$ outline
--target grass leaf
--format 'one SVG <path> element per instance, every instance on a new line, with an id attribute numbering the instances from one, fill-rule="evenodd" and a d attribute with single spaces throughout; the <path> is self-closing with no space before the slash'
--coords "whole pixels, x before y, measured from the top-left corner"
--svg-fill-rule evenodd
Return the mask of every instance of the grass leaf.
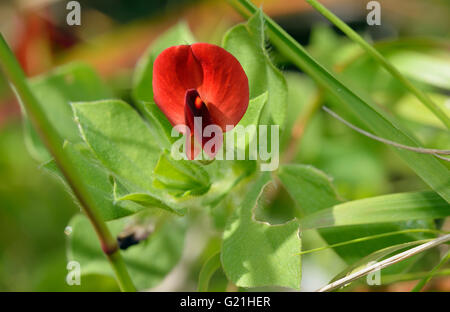
<path id="1" fill-rule="evenodd" d="M 342 203 L 307 216 L 301 220 L 302 230 L 316 228 L 363 224 L 406 221 L 424 219 L 435 219 L 444 218 L 450 215 L 450 205 L 434 192 L 411 192 L 385 195 Z"/>

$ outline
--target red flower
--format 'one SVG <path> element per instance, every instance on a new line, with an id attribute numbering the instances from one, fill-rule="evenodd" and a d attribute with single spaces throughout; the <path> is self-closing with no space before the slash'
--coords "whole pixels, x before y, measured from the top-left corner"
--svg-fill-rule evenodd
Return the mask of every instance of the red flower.
<path id="1" fill-rule="evenodd" d="M 249 88 L 247 76 L 237 59 L 231 54 L 222 48 L 211 44 L 203 43 L 197 43 L 192 45 L 183 45 L 167 48 L 155 60 L 153 70 L 153 80 L 154 100 L 173 126 L 178 125 L 186 125 L 190 131 L 190 147 L 187 151 L 187 155 L 192 160 L 200 150 L 194 149 L 194 137 L 197 142 L 201 142 L 202 148 L 211 138 L 203 138 L 202 133 L 207 125 L 217 125 L 225 133 L 227 125 L 235 126 L 242 118 L 247 109 L 249 100 Z M 194 128 L 194 117 L 202 117 L 202 125 L 201 129 Z M 216 146 L 210 156 L 214 156 L 220 146 Z M 220 136 L 220 145 L 223 140 Z"/>

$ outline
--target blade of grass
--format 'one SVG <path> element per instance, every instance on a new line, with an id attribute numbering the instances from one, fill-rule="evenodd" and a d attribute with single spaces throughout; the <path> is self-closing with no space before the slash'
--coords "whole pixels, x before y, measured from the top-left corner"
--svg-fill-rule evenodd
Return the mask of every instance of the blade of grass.
<path id="1" fill-rule="evenodd" d="M 353 273 L 349 275 L 331 283 L 316 291 L 321 292 L 331 291 L 358 279 L 372 272 L 380 270 L 394 264 L 411 257 L 431 248 L 435 247 L 448 241 L 450 241 L 450 234 L 447 234 L 438 238 L 415 247 L 395 255 L 389 258 L 368 266 L 363 269 Z"/>
<path id="2" fill-rule="evenodd" d="M 299 253 L 298 254 L 298 255 L 302 255 L 315 252 L 346 245 L 356 243 L 362 242 L 374 239 L 385 237 L 402 234 L 409 233 L 444 233 L 442 232 L 437 230 L 425 229 L 409 229 L 407 230 L 403 230 L 385 233 L 374 235 L 363 237 L 347 241 L 322 247 L 312 249 L 303 251 Z"/>
<path id="3" fill-rule="evenodd" d="M 116 275 L 118 283 L 122 291 L 136 291 L 132 282 L 120 253 L 116 239 L 112 235 L 95 205 L 95 200 L 92 199 L 87 185 L 83 181 L 83 176 L 78 173 L 78 169 L 66 154 L 63 149 L 63 139 L 59 136 L 57 131 L 49 121 L 36 97 L 32 92 L 29 86 L 24 73 L 17 60 L 4 39 L 2 34 L 0 34 L 0 67 L 8 78 L 17 96 L 23 104 L 32 122 L 46 146 L 54 157 L 56 163 L 66 179 L 83 208 L 94 228 L 100 241 L 102 248 L 112 267 Z"/>
<path id="4" fill-rule="evenodd" d="M 338 99 L 341 105 L 352 113 L 374 133 L 378 136 L 406 145 L 420 147 L 420 145 L 396 124 L 393 119 L 385 114 L 382 110 L 372 103 L 366 102 L 348 88 L 309 55 L 309 53 L 277 24 L 271 19 L 265 15 L 265 19 L 270 40 L 275 47 L 288 59 L 296 66 L 310 76 L 325 89 Z M 413 170 L 434 190 L 449 203 L 450 201 L 450 174 L 448 168 L 432 155 L 420 154 L 402 149 L 394 149 L 398 154 L 409 166 Z M 247 17 L 259 10 L 249 0 L 228 0 L 238 11 Z"/>
<path id="5" fill-rule="evenodd" d="M 394 77 L 408 90 L 412 93 L 432 112 L 437 116 L 448 129 L 450 129 L 450 117 L 435 104 L 426 94 L 416 87 L 406 78 L 391 64 L 386 60 L 380 52 L 379 52 L 366 41 L 344 22 L 322 5 L 317 0 L 307 0 L 307 2 L 317 10 L 321 14 L 348 36 L 351 39 L 357 43 L 370 55 L 377 61 Z"/>
<path id="6" fill-rule="evenodd" d="M 412 290 L 412 292 L 417 292 L 421 291 L 424 287 L 439 270 L 449 259 L 450 261 L 450 252 L 447 252 L 447 253 L 442 259 L 437 266 L 434 267 L 429 273 L 429 274 L 419 281 L 416 285 Z"/>
<path id="7" fill-rule="evenodd" d="M 386 257 L 391 256 L 397 252 L 404 251 L 408 249 L 433 240 L 434 238 L 429 239 L 425 239 L 415 240 L 407 242 L 391 245 L 387 247 L 377 250 L 349 265 L 343 271 L 339 272 L 336 276 L 331 279 L 330 283 L 338 280 L 350 274 L 368 266 Z"/>
<path id="8" fill-rule="evenodd" d="M 447 217 L 450 213 L 450 205 L 434 192 L 410 192 L 408 193 L 402 193 L 390 194 L 346 202 L 315 212 L 304 217 L 299 220 L 301 225 L 302 230 L 327 227 L 351 225 L 390 222 L 395 222 L 425 219 L 435 219 Z"/>

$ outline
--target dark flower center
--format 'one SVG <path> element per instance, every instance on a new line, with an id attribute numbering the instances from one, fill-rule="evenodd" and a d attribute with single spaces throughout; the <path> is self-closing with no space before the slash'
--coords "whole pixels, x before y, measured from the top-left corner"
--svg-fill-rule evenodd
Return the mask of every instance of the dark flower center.
<path id="1" fill-rule="evenodd" d="M 213 132 L 210 137 L 204 137 L 203 135 L 205 127 L 215 124 L 211 116 L 207 106 L 200 96 L 196 89 L 190 89 L 186 91 L 184 113 L 185 111 L 185 123 L 189 128 L 191 137 L 193 136 L 197 142 L 201 142 L 202 147 L 210 140 L 214 138 L 217 135 Z M 213 146 L 211 152 L 214 153 L 216 152 L 216 146 Z"/>
<path id="2" fill-rule="evenodd" d="M 206 126 L 213 124 L 213 122 L 208 109 L 206 105 L 201 98 L 197 90 L 193 89 L 189 89 L 186 93 L 185 100 L 185 121 L 190 130 L 191 134 L 195 136 L 199 141 L 202 136 L 203 131 Z M 203 144 L 206 142 L 202 142 L 202 146 Z"/>

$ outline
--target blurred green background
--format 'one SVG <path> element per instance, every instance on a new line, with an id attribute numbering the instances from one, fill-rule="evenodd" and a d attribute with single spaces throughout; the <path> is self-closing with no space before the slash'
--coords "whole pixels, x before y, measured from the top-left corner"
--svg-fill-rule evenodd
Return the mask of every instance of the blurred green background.
<path id="1" fill-rule="evenodd" d="M 229 27 L 244 20 L 224 1 L 163 0 L 153 1 L 125 1 L 87 0 L 81 1 L 82 26 L 68 26 L 66 22 L 66 1 L 54 0 L 12 1 L 0 2 L 0 27 L 28 75 L 36 76 L 56 66 L 75 60 L 81 60 L 94 66 L 115 90 L 116 95 L 128 100 L 133 67 L 148 45 L 163 31 L 181 19 L 186 20 L 199 40 L 220 44 L 222 36 Z M 26 149 L 19 107 L 4 79 L 0 74 L 0 291 L 117 290 L 112 279 L 91 277 L 89 283 L 72 287 L 66 286 L 65 226 L 78 209 L 60 183 L 42 171 Z M 450 19 L 450 3 L 446 0 L 422 0 L 380 1 L 382 9 L 382 25 L 367 26 L 365 0 L 344 1 L 321 1 L 370 41 L 374 41 L 381 52 L 419 86 L 428 92 L 443 109 L 450 112 Z M 263 9 L 310 51 L 324 65 L 360 93 L 392 111 L 410 131 L 420 138 L 424 146 L 449 149 L 449 132 L 393 79 L 340 33 L 328 24 L 303 1 L 267 0 L 262 3 Z M 305 127 L 300 146 L 295 151 L 294 161 L 314 165 L 334 178 L 334 182 L 343 197 L 349 200 L 394 192 L 420 190 L 427 188 L 402 161 L 385 146 L 355 133 L 323 112 L 317 111 Z M 271 57 L 286 74 L 289 88 L 288 125 L 292 126 L 299 115 L 309 107 L 317 91 L 317 87 L 310 78 L 295 70 L 273 49 Z M 189 243 L 195 245 L 197 239 L 205 249 L 195 251 L 183 258 L 185 268 L 175 268 L 175 276 L 182 277 L 181 282 L 165 281 L 159 290 L 193 290 L 201 263 L 218 241 L 201 242 L 201 233 L 190 233 Z M 305 258 L 303 290 L 312 290 L 324 283 L 340 266 L 338 257 L 330 251 L 319 255 Z M 267 210 L 267 218 L 282 221 L 292 212 L 281 209 L 289 206 L 280 202 Z M 430 289 L 450 291 L 449 278 L 437 280 Z M 213 279 L 213 289 L 222 290 L 227 284 L 219 271 Z M 282 133 L 282 147 L 287 148 L 290 133 Z M 407 285 L 397 284 L 382 290 L 404 290 Z M 314 243 L 320 239 L 313 235 L 305 240 Z M 332 105 L 333 98 L 325 98 L 323 103 Z M 336 266 L 330 273 L 322 268 Z M 199 216 L 195 222 L 206 222 Z"/>

